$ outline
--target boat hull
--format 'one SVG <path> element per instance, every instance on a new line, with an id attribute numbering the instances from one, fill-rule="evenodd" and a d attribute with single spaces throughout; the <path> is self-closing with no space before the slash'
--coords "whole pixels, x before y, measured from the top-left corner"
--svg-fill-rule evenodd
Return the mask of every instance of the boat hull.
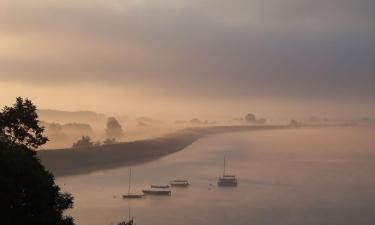
<path id="1" fill-rule="evenodd" d="M 232 182 L 234 183 L 230 182 L 219 182 L 216 184 L 220 187 L 236 187 L 238 185 L 237 182 Z"/>
<path id="2" fill-rule="evenodd" d="M 168 185 L 151 185 L 151 188 L 167 189 L 171 187 Z"/>
<path id="3" fill-rule="evenodd" d="M 169 191 L 165 190 L 142 190 L 143 193 L 149 195 L 166 195 L 170 196 L 171 195 L 171 191 L 167 190 Z"/>
<path id="4" fill-rule="evenodd" d="M 177 183 L 171 183 L 170 185 L 174 187 L 187 187 L 190 185 L 187 183 L 188 184 L 184 183 L 179 184 Z"/>
<path id="5" fill-rule="evenodd" d="M 123 195 L 122 197 L 126 199 L 142 198 L 144 197 L 144 194 L 129 194 L 127 195 Z"/>

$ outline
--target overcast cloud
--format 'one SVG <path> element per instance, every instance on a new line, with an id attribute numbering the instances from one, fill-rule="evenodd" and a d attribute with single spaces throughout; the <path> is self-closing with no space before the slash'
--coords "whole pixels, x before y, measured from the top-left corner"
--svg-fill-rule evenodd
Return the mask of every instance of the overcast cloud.
<path id="1" fill-rule="evenodd" d="M 375 13 L 375 1 L 369 0 L 241 0 L 235 1 L 213 0 L 155 0 L 151 1 L 137 0 L 107 0 L 103 1 L 73 0 L 69 1 L 49 0 L 23 1 L 19 0 L 1 0 L 0 5 L 0 82 L 44 83 L 50 85 L 85 82 L 103 85 L 150 87 L 161 90 L 167 88 L 182 96 L 197 94 L 209 97 L 224 95 L 241 99 L 250 96 L 298 96 L 302 98 L 363 100 L 370 101 L 375 100 Z"/>

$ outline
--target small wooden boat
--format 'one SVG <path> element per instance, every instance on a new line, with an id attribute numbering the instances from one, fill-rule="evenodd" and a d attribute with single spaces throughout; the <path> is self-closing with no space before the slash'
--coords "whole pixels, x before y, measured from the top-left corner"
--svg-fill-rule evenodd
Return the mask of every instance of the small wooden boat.
<path id="1" fill-rule="evenodd" d="M 128 193 L 124 195 L 121 196 L 124 198 L 141 198 L 145 195 L 143 194 L 137 194 L 131 193 L 131 169 L 130 167 L 129 174 L 129 180 Z"/>
<path id="2" fill-rule="evenodd" d="M 176 187 L 188 187 L 189 185 L 189 184 L 188 180 L 174 180 L 170 182 L 170 185 Z"/>

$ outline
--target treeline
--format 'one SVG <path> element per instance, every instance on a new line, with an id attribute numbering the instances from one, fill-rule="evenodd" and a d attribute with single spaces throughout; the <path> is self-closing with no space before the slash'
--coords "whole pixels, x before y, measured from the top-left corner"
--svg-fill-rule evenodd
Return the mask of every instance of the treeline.
<path id="1" fill-rule="evenodd" d="M 68 123 L 64 124 L 56 123 L 49 123 L 42 121 L 38 122 L 40 126 L 45 127 L 45 132 L 53 142 L 49 147 L 64 147 L 72 146 L 74 148 L 83 148 L 103 145 L 112 144 L 116 143 L 116 141 L 124 136 L 124 131 L 117 119 L 113 117 L 109 117 L 106 123 L 106 127 L 104 131 L 104 135 L 99 133 L 100 134 L 94 132 L 90 124 L 80 123 Z M 103 140 L 92 141 L 93 136 L 94 138 L 99 136 L 104 136 Z"/>
<path id="2" fill-rule="evenodd" d="M 104 145 L 109 145 L 117 143 L 116 139 L 114 138 L 107 138 L 103 141 L 101 142 L 100 140 L 93 142 L 89 136 L 82 136 L 79 140 L 73 143 L 72 148 L 85 148 L 98 147 Z"/>
<path id="3" fill-rule="evenodd" d="M 100 140 L 94 141 L 91 140 L 90 136 L 87 136 L 83 135 L 80 139 L 73 143 L 72 148 L 86 148 L 97 147 L 102 145 L 106 145 L 115 144 L 116 142 L 116 138 L 120 138 L 123 137 L 124 133 L 122 127 L 115 117 L 109 117 L 107 121 L 106 130 L 105 129 L 106 136 L 107 138 L 101 142 Z"/>

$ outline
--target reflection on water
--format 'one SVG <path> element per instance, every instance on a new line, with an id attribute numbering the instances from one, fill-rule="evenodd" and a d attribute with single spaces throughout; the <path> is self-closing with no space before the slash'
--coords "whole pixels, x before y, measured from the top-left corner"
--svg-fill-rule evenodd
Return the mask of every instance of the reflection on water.
<path id="1" fill-rule="evenodd" d="M 375 148 L 374 129 L 358 128 L 347 128 L 335 129 L 329 128 L 280 131 L 264 131 L 244 133 L 234 133 L 209 137 L 198 141 L 184 150 L 156 161 L 132 167 L 132 192 L 139 192 L 153 183 L 162 184 L 174 179 L 189 179 L 191 185 L 187 188 L 174 188 L 171 197 L 159 196 L 147 196 L 143 199 L 122 200 L 121 195 L 127 193 L 129 168 L 123 168 L 97 172 L 92 174 L 58 178 L 58 182 L 64 190 L 72 193 L 75 197 L 75 208 L 67 213 L 73 215 L 78 225 L 110 225 L 128 217 L 128 207 L 131 206 L 131 215 L 138 225 L 180 225 L 189 224 L 193 225 L 222 224 L 296 225 L 319 224 L 350 225 L 375 224 L 375 176 Z M 236 188 L 217 188 L 216 181 L 222 172 L 223 154 L 226 153 L 228 173 L 237 174 L 240 185 Z"/>

